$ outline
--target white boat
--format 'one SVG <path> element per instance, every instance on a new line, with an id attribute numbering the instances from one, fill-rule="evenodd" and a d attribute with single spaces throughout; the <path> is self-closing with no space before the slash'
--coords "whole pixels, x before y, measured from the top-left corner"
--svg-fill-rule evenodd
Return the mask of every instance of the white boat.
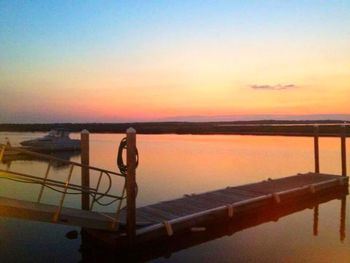
<path id="1" fill-rule="evenodd" d="M 80 140 L 76 139 L 71 139 L 69 136 L 69 132 L 63 129 L 57 129 L 51 130 L 48 134 L 43 137 L 38 138 L 21 142 L 20 144 L 25 147 L 25 149 L 36 151 L 46 152 L 63 151 L 73 151 L 80 150 Z"/>

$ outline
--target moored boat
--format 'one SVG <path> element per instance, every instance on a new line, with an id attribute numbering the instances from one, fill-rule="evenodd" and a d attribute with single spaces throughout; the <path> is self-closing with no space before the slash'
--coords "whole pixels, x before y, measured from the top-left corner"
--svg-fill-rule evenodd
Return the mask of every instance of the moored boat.
<path id="1" fill-rule="evenodd" d="M 54 129 L 56 130 L 51 130 L 48 134 L 42 137 L 30 140 L 23 141 L 20 143 L 23 147 L 23 148 L 31 151 L 44 152 L 67 151 L 75 151 L 80 150 L 80 140 L 76 139 L 71 139 L 69 136 L 69 131 L 62 129 Z"/>

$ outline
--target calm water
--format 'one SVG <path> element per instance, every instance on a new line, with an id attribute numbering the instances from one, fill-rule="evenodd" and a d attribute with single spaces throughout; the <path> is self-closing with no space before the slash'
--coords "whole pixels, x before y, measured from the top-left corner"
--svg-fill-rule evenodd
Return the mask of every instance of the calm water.
<path id="1" fill-rule="evenodd" d="M 276 137 L 200 135 L 139 135 L 137 139 L 140 156 L 140 164 L 137 171 L 137 180 L 139 189 L 137 205 L 140 206 L 164 200 L 180 197 L 184 194 L 195 193 L 264 180 L 268 178 L 276 178 L 313 170 L 313 142 L 311 138 L 295 137 Z M 350 242 L 348 237 L 340 241 L 340 200 L 334 200 L 319 206 L 319 236 L 313 236 L 313 209 L 307 209 L 280 219 L 276 222 L 267 223 L 184 250 L 153 260 L 156 262 L 350 262 Z M 79 251 L 80 239 L 70 240 L 65 238 L 66 232 L 80 228 L 25 221 L 1 217 L 0 222 L 0 262 L 46 262 L 50 260 L 54 262 L 77 262 L 82 258 Z M 105 134 L 91 134 L 91 164 L 111 170 L 116 170 L 116 154 L 118 145 L 123 135 Z M 321 171 L 326 173 L 340 174 L 340 140 L 336 138 L 326 138 L 320 140 L 321 160 Z M 39 186 L 23 184 L 1 179 L 0 184 L 0 195 L 9 197 L 35 201 L 40 190 Z M 32 173 L 43 174 L 47 166 L 45 162 L 30 160 L 11 162 L 11 169 L 18 171 L 31 171 Z M 14 145 L 22 140 L 41 136 L 41 133 L 0 133 L 0 142 L 7 136 Z M 43 198 L 43 203 L 58 203 L 59 194 L 46 189 Z M 57 166 L 50 175 L 53 178 L 64 178 L 69 168 Z M 79 196 L 69 196 L 64 204 L 73 207 L 79 207 Z M 79 171 L 75 172 L 73 181 L 79 182 Z M 345 235 L 349 233 L 348 218 L 346 218 Z M 69 158 L 74 161 L 80 161 L 80 156 L 76 155 Z M 116 182 L 115 192 L 119 191 L 120 182 Z M 0 164 L 1 169 L 6 168 L 6 164 Z M 77 133 L 71 137 L 80 137 Z M 108 207 L 109 212 L 115 207 Z M 100 210 L 106 210 L 102 207 L 96 208 Z"/>

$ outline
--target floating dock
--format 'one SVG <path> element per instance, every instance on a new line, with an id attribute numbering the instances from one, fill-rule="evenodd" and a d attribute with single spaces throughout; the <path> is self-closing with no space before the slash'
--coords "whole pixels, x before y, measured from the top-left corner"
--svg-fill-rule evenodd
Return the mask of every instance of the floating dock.
<path id="1" fill-rule="evenodd" d="M 310 231 L 314 236 L 318 236 L 319 229 L 319 213 L 322 213 L 322 204 L 331 201 L 336 201 L 341 204 L 339 214 L 333 215 L 339 218 L 339 229 L 334 230 L 339 233 L 340 242 L 345 239 L 346 227 L 346 204 L 348 192 L 347 187 L 335 187 L 339 189 L 329 189 L 329 191 L 322 191 L 322 194 L 316 193 L 301 201 L 296 200 L 278 205 L 274 205 L 255 211 L 251 210 L 250 213 L 236 213 L 235 216 L 224 221 L 212 224 L 207 226 L 200 231 L 192 231 L 189 229 L 181 234 L 176 232 L 173 236 L 142 243 L 131 250 L 125 250 L 118 246 L 111 245 L 110 249 L 106 249 L 106 243 L 110 242 L 116 236 L 110 233 L 91 230 L 86 230 L 82 231 L 81 248 L 82 260 L 91 261 L 104 261 L 109 262 L 112 260 L 124 262 L 143 262 L 162 257 L 168 258 L 173 253 L 186 249 L 227 236 L 231 236 L 238 232 L 269 222 L 276 222 L 280 219 L 289 215 L 308 209 L 313 216 L 310 216 Z M 290 225 L 291 228 L 295 229 L 296 225 Z"/>
<path id="2" fill-rule="evenodd" d="M 136 230 L 135 243 L 136 246 L 155 241 L 160 241 L 165 240 L 174 236 L 183 235 L 187 233 L 206 231 L 207 226 L 233 220 L 238 216 L 247 215 L 253 215 L 258 216 L 274 209 L 297 203 L 301 203 L 316 198 L 320 198 L 331 193 L 343 192 L 347 190 L 348 186 L 348 177 L 327 174 L 305 173 L 273 180 L 268 180 L 256 183 L 239 186 L 229 187 L 222 189 L 199 194 L 194 194 L 186 195 L 181 198 L 162 202 L 142 207 L 136 208 L 136 225 L 138 226 Z M 91 230 L 86 230 L 88 234 L 91 238 L 105 242 L 104 246 L 119 248 L 127 246 L 127 236 L 123 233 L 118 232 L 114 233 L 108 233 Z"/>
<path id="3" fill-rule="evenodd" d="M 298 203 L 302 203 L 315 198 L 321 198 L 332 193 L 342 193 L 348 190 L 348 177 L 335 175 L 315 173 L 306 173 L 287 177 L 238 186 L 234 186 L 198 194 L 190 194 L 180 198 L 136 208 L 136 233 L 133 245 L 138 246 L 149 242 L 160 241 L 188 233 L 206 231 L 207 225 L 218 224 L 222 222 L 229 222 L 243 216 L 259 216 L 275 209 Z M 63 224 L 82 227 L 88 237 L 103 242 L 103 246 L 117 249 L 130 246 L 127 235 L 123 229 L 126 224 L 126 210 L 121 210 L 118 220 L 113 213 L 102 213 L 86 210 L 62 207 L 40 203 L 0 197 L 0 216 L 11 217 L 53 223 Z M 59 218 L 54 219 L 59 209 Z M 115 228 L 119 223 L 121 228 Z"/>

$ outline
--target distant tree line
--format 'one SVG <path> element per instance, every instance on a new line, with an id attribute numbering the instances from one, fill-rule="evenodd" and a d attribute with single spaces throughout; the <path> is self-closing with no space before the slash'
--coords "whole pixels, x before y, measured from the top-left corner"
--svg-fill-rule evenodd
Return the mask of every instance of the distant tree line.
<path id="1" fill-rule="evenodd" d="M 137 133 L 142 134 L 230 134 L 279 135 L 308 136 L 313 135 L 314 131 L 314 124 L 320 124 L 319 131 L 320 135 L 329 136 L 335 136 L 339 135 L 340 129 L 343 121 L 326 120 L 292 121 L 260 120 L 262 121 L 245 121 L 223 122 L 148 122 L 126 123 L 53 123 L 31 124 L 14 124 L 6 123 L 0 124 L 0 131 L 15 132 L 46 132 L 52 129 L 63 128 L 72 132 L 79 132 L 84 129 L 86 129 L 93 133 L 125 133 L 127 128 L 132 127 L 136 129 Z M 349 134 L 349 127 L 346 127 L 347 134 Z"/>

